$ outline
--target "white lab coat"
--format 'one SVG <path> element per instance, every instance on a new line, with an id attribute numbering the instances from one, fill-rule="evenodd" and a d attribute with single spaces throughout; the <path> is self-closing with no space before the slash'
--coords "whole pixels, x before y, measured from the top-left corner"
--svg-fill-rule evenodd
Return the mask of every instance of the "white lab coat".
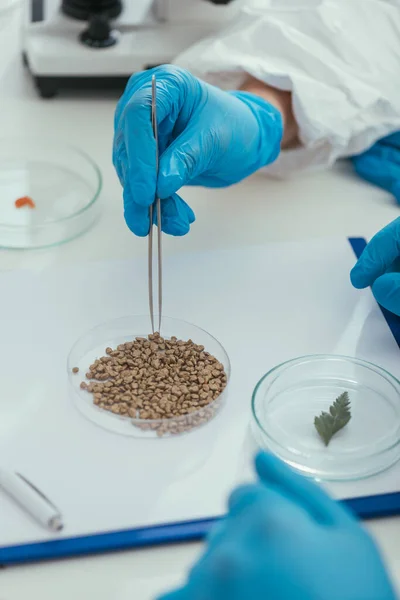
<path id="1" fill-rule="evenodd" d="M 243 0 L 239 13 L 221 32 L 194 45 L 177 58 L 176 63 L 205 79 L 226 88 L 240 85 L 246 72 L 274 87 L 292 92 L 294 113 L 299 126 L 301 148 L 285 151 L 267 170 L 279 176 L 301 169 L 328 166 L 337 159 L 362 152 L 377 140 L 394 131 L 400 130 L 400 0 Z"/>

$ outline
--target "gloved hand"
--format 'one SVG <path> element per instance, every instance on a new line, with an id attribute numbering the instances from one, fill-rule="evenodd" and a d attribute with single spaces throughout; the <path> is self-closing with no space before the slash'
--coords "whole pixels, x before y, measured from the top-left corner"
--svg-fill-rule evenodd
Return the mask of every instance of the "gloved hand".
<path id="1" fill-rule="evenodd" d="M 400 316 L 400 218 L 397 218 L 374 236 L 364 250 L 360 258 L 352 270 L 350 275 L 353 286 L 360 289 L 372 286 L 373 293 L 378 303 L 388 310 Z"/>
<path id="2" fill-rule="evenodd" d="M 332 500 L 316 485 L 291 471 L 288 467 L 271 455 L 260 454 L 255 463 L 262 483 L 242 487 L 235 491 L 229 500 L 229 513 L 212 534 L 205 553 L 191 572 L 185 586 L 180 590 L 164 596 L 162 600 L 395 600 L 395 595 L 378 552 L 371 538 L 342 506 Z"/>
<path id="3" fill-rule="evenodd" d="M 400 202 L 400 132 L 391 135 L 378 142 L 365 152 L 352 158 L 353 163 L 356 171 L 361 177 L 393 194 L 399 204 Z"/>
<path id="4" fill-rule="evenodd" d="M 224 187 L 238 182 L 274 160 L 279 153 L 282 134 L 282 120 L 279 111 L 263 99 L 246 92 L 225 92 L 201 81 L 182 69 L 171 66 L 163 66 L 132 76 L 116 109 L 113 161 L 123 188 L 125 221 L 135 235 L 146 236 L 149 230 L 148 207 L 154 201 L 156 192 L 162 201 L 162 230 L 173 235 L 183 235 L 187 233 L 195 217 L 192 211 L 176 193 L 182 186 L 190 184 L 211 187 Z M 159 175 L 156 183 L 155 156 L 155 143 L 151 122 L 151 79 L 154 72 L 157 79 L 157 115 L 159 138 Z"/>

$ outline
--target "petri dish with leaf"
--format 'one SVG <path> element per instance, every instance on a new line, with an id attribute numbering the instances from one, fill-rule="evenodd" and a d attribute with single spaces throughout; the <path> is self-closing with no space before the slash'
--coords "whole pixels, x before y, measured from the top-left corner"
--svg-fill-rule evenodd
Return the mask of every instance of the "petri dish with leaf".
<path id="1" fill-rule="evenodd" d="M 400 382 L 392 375 L 379 366 L 357 358 L 331 355 L 315 355 L 297 358 L 279 365 L 264 375 L 255 387 L 252 397 L 252 431 L 259 446 L 274 453 L 294 468 L 307 476 L 322 480 L 341 481 L 359 479 L 376 474 L 390 467 L 400 459 Z"/>

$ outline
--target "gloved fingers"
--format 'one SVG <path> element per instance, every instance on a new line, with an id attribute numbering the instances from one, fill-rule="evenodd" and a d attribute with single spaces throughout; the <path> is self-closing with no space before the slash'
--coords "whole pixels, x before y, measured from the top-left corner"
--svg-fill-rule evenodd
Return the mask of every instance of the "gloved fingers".
<path id="1" fill-rule="evenodd" d="M 161 217 L 162 231 L 169 235 L 178 236 L 182 236 L 190 231 L 190 225 L 195 221 L 195 216 L 191 208 L 178 196 L 174 196 L 161 201 Z M 149 208 L 133 202 L 130 190 L 127 186 L 123 191 L 124 205 L 124 215 L 126 223 L 131 231 L 136 235 L 142 237 L 147 236 L 149 232 Z M 157 225 L 157 213 L 154 207 L 153 214 L 153 223 Z"/>
<path id="2" fill-rule="evenodd" d="M 141 73 L 132 75 L 129 80 L 121 97 L 117 104 L 114 116 L 114 129 L 113 152 L 113 163 L 122 186 L 124 185 L 128 169 L 128 160 L 124 138 L 124 132 L 120 125 L 121 117 L 130 98 L 133 92 L 141 87 L 142 84 L 148 81 L 151 76 L 151 71 L 145 71 Z"/>
<path id="3" fill-rule="evenodd" d="M 114 141 L 113 160 L 119 179 L 124 188 L 125 219 L 130 229 L 137 235 L 147 235 L 149 222 L 147 213 L 138 207 L 143 204 L 148 212 L 149 199 L 154 201 L 155 187 L 155 159 L 154 164 L 146 162 L 146 154 L 138 156 L 136 161 L 138 180 L 131 186 L 130 167 L 131 162 L 126 149 L 125 140 L 129 140 L 132 131 L 126 134 L 118 125 L 123 121 L 123 109 L 119 108 L 119 115 L 116 116 L 117 128 Z M 195 219 L 194 213 L 183 200 L 176 196 L 165 199 L 162 204 L 162 228 L 165 233 L 178 236 L 186 234 L 190 230 L 190 225 Z M 151 103 L 151 77 L 152 71 L 133 77 L 125 92 L 125 96 L 131 101 L 133 91 L 138 89 L 138 95 L 147 93 L 147 101 Z M 164 118 L 159 128 L 159 147 L 161 151 L 175 124 L 180 106 L 179 102 Z M 157 91 L 162 90 L 168 94 L 168 85 L 167 76 L 172 76 L 169 69 L 157 69 L 158 73 L 157 86 Z M 154 146 L 154 156 L 155 154 L 155 142 L 151 128 L 150 132 L 149 125 L 150 121 L 147 120 L 147 136 L 151 137 L 150 144 Z M 157 95 L 157 104 L 161 106 L 163 98 L 162 94 Z M 142 173 L 147 173 L 142 185 L 139 178 Z M 160 108 L 157 115 L 163 117 L 163 112 Z M 138 166 L 141 160 L 142 167 Z M 134 201 L 136 206 L 131 206 Z M 182 74 L 178 70 L 178 75 Z"/>
<path id="4" fill-rule="evenodd" d="M 180 589 L 173 591 L 166 594 L 158 598 L 158 600 L 193 600 L 192 596 L 189 596 L 185 590 L 186 589 Z"/>
<path id="5" fill-rule="evenodd" d="M 192 210 L 183 199 L 176 194 L 163 200 L 161 200 L 161 218 L 162 230 L 166 233 L 175 236 L 182 236 L 186 234 L 190 231 L 190 226 L 195 220 L 195 216 Z M 157 224 L 157 214 L 154 210 L 154 223 Z"/>
<path id="6" fill-rule="evenodd" d="M 251 574 L 254 570 L 254 557 L 249 546 L 249 539 L 232 537 L 212 548 L 208 547 L 205 553 L 190 571 L 189 578 L 183 590 L 188 593 L 183 600 L 214 600 L 242 598 L 247 598 L 243 587 L 248 594 L 251 583 Z"/>
<path id="7" fill-rule="evenodd" d="M 227 529 L 228 518 L 225 516 L 216 523 L 212 528 L 210 532 L 207 537 L 207 546 L 212 547 L 218 544 L 225 537 Z"/>
<path id="8" fill-rule="evenodd" d="M 229 516 L 237 516 L 248 510 L 252 506 L 258 502 L 269 501 L 269 496 L 273 497 L 269 489 L 264 487 L 256 483 L 254 484 L 242 485 L 235 489 L 231 494 L 228 501 Z"/>
<path id="9" fill-rule="evenodd" d="M 112 162 L 120 182 L 121 186 L 124 186 L 125 178 L 127 173 L 128 167 L 128 159 L 124 142 L 122 140 L 117 144 L 114 140 L 112 155 Z"/>
<path id="10" fill-rule="evenodd" d="M 133 201 L 129 186 L 123 189 L 124 213 L 125 221 L 129 229 L 137 236 L 144 237 L 148 235 L 150 226 L 149 213 L 149 207 L 141 205 Z"/>
<path id="11" fill-rule="evenodd" d="M 386 145 L 391 146 L 400 150 L 400 132 L 396 132 L 384 138 L 380 141 L 380 143 Z"/>
<path id="12" fill-rule="evenodd" d="M 352 270 L 350 276 L 353 286 L 358 289 L 366 288 L 372 285 L 375 280 L 386 272 L 400 255 L 400 218 L 398 218 L 385 227 L 375 235 L 367 245 L 358 261 Z"/>
<path id="13" fill-rule="evenodd" d="M 262 482 L 276 486 L 281 490 L 283 495 L 292 499 L 303 507 L 318 522 L 325 525 L 333 525 L 345 523 L 353 523 L 354 519 L 346 509 L 337 502 L 333 500 L 315 483 L 298 474 L 279 459 L 271 454 L 262 452 L 256 456 L 256 470 Z"/>
<path id="14" fill-rule="evenodd" d="M 221 539 L 226 542 L 232 530 L 240 531 L 242 537 L 251 537 L 271 540 L 275 536 L 280 537 L 289 533 L 294 522 L 298 531 L 308 529 L 313 520 L 308 511 L 299 501 L 293 501 L 293 496 L 289 495 L 273 483 L 269 485 L 259 483 L 239 487 L 232 494 L 229 501 L 229 511 L 226 522 L 227 525 L 225 535 L 220 537 L 219 544 Z"/>
<path id="15" fill-rule="evenodd" d="M 219 567 L 219 563 L 218 558 L 215 562 L 213 556 L 210 561 L 209 555 L 205 555 L 191 570 L 188 580 L 182 588 L 167 594 L 157 600 L 220 600 L 228 597 L 234 599 L 231 595 L 227 596 L 227 586 L 224 580 L 221 581 L 218 575 Z"/>
<path id="16" fill-rule="evenodd" d="M 206 554 L 204 558 L 192 569 L 186 588 L 188 592 L 188 600 L 218 600 L 227 599 L 231 600 L 249 598 L 256 600 L 261 595 L 255 593 L 254 587 L 255 557 L 247 540 L 228 540 Z M 265 592 L 260 597 L 265 598 Z"/>
<path id="17" fill-rule="evenodd" d="M 195 118 L 188 126 L 171 144 L 162 155 L 160 159 L 158 186 L 158 192 L 161 197 L 166 197 L 172 195 L 182 187 L 201 175 L 205 170 L 209 168 L 213 160 L 218 153 L 218 133 L 215 131 L 208 130 L 196 125 Z"/>
<path id="18" fill-rule="evenodd" d="M 128 187 L 135 202 L 147 207 L 154 202 L 156 194 L 156 146 L 151 121 L 151 82 L 147 82 L 132 96 L 125 109 L 121 122 L 121 129 L 126 150 L 127 162 L 127 172 L 124 182 L 124 187 Z"/>
<path id="19" fill-rule="evenodd" d="M 114 118 L 114 126 L 115 132 L 121 128 L 121 121 L 123 120 L 127 105 L 131 102 L 132 97 L 135 93 L 143 88 L 150 88 L 150 107 L 151 105 L 151 86 L 152 76 L 156 75 L 157 109 L 157 117 L 159 123 L 168 123 L 168 130 L 170 134 L 174 129 L 184 102 L 188 103 L 186 119 L 188 118 L 192 110 L 191 100 L 196 96 L 197 88 L 199 84 L 195 78 L 188 72 L 178 67 L 171 65 L 162 65 L 131 76 L 123 94 L 118 102 Z M 178 124 L 178 132 L 184 128 L 184 124 Z"/>
<path id="20" fill-rule="evenodd" d="M 372 183 L 392 193 L 395 185 L 400 179 L 400 152 L 396 148 L 378 143 L 362 154 L 352 159 L 356 172 L 363 178 Z"/>
<path id="21" fill-rule="evenodd" d="M 131 96 L 134 92 L 141 87 L 144 82 L 148 82 L 151 78 L 153 73 L 156 69 L 150 69 L 152 70 L 143 71 L 132 75 L 129 80 L 122 95 L 118 101 L 114 116 L 114 129 L 116 132 L 119 127 L 121 117 L 124 111 L 125 107 Z"/>
<path id="22" fill-rule="evenodd" d="M 293 517 L 298 525 L 301 515 L 294 505 L 278 492 L 272 488 L 257 483 L 239 486 L 231 494 L 228 501 L 228 514 L 219 522 L 215 525 L 207 539 L 207 546 L 210 551 L 219 546 L 230 538 L 232 534 L 237 535 L 239 530 L 249 533 L 255 519 L 257 530 L 263 535 L 267 532 L 269 538 L 273 531 L 281 530 L 280 526 L 283 520 L 286 524 L 290 521 L 289 517 Z"/>
<path id="23" fill-rule="evenodd" d="M 197 101 L 199 96 L 200 82 L 184 70 L 173 66 L 166 65 L 141 75 L 129 85 L 117 110 L 114 140 L 114 155 L 120 157 L 124 144 L 128 161 L 128 169 L 123 186 L 129 185 L 135 202 L 149 206 L 152 202 L 156 194 L 156 153 L 155 142 L 151 120 L 152 90 L 152 74 L 156 74 L 157 100 L 157 118 L 159 138 L 159 156 L 163 153 L 173 133 L 183 131 Z M 160 195 L 162 199 L 173 194 Z"/>
<path id="24" fill-rule="evenodd" d="M 151 78 L 143 81 L 140 88 L 133 92 L 126 104 L 120 117 L 114 138 L 114 163 L 121 179 L 119 165 L 124 159 L 128 162 L 126 172 L 123 182 L 124 187 L 129 187 L 133 198 L 136 203 L 148 206 L 153 202 L 156 194 L 156 148 L 151 119 L 152 90 L 151 83 Z M 159 151 L 162 151 L 162 147 L 168 132 L 162 131 L 165 127 L 163 120 L 167 117 L 166 122 L 171 125 L 171 113 L 175 113 L 180 104 L 179 93 L 170 89 L 168 82 L 161 78 L 157 80 L 157 120 L 159 127 Z"/>
<path id="25" fill-rule="evenodd" d="M 396 200 L 400 205 L 400 179 L 394 183 L 392 187 L 391 192 L 396 199 Z"/>
<path id="26" fill-rule="evenodd" d="M 400 255 L 388 268 L 386 271 L 386 273 L 400 273 Z"/>
<path id="27" fill-rule="evenodd" d="M 377 278 L 373 284 L 372 289 L 374 296 L 379 304 L 391 312 L 400 316 L 400 273 L 396 272 L 390 272 L 392 273 L 387 273 Z"/>

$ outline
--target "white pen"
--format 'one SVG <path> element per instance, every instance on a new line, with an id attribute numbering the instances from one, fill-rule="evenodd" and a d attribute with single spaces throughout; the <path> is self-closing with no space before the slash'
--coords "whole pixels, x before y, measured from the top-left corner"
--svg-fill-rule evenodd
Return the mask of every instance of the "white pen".
<path id="1" fill-rule="evenodd" d="M 0 490 L 4 491 L 11 498 L 27 513 L 35 520 L 44 527 L 53 531 L 58 532 L 63 529 L 63 523 L 61 513 L 45 495 L 29 481 L 19 473 L 15 473 L 0 469 Z"/>

